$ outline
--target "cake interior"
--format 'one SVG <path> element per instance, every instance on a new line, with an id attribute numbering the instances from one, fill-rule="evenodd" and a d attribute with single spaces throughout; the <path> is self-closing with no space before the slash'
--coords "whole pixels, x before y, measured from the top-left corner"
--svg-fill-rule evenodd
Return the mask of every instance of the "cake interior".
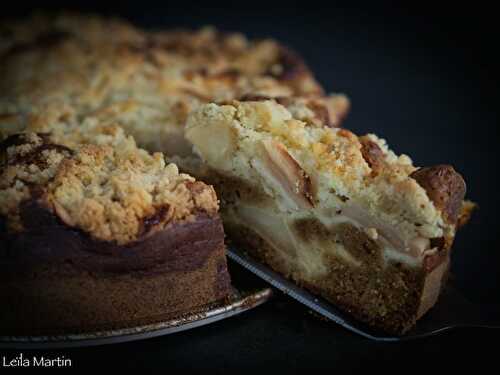
<path id="1" fill-rule="evenodd" d="M 270 198 L 255 200 L 256 193 L 264 196 L 265 192 L 229 178 L 213 173 L 212 182 L 222 198 L 221 213 L 223 218 L 225 231 L 231 242 L 258 260 L 313 292 L 323 296 L 360 320 L 385 331 L 400 334 L 411 328 L 419 318 L 433 306 L 445 281 L 449 266 L 449 253 L 441 254 L 434 268 L 428 272 L 423 267 L 422 260 L 383 246 L 371 236 L 373 231 L 342 215 L 333 215 L 334 219 L 310 212 L 292 214 L 279 211 Z"/>

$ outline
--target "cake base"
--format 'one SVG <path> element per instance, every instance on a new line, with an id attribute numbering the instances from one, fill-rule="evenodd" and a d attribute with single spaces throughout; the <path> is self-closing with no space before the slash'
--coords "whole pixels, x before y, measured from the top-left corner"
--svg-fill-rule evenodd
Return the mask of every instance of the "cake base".
<path id="1" fill-rule="evenodd" d="M 208 304 L 226 299 L 232 292 L 225 256 L 224 235 L 219 216 L 198 215 L 194 221 L 169 224 L 166 228 L 132 244 L 124 245 L 96 241 L 85 233 L 69 228 L 36 202 L 31 202 L 23 206 L 23 212 L 31 217 L 31 221 L 26 221 L 26 231 L 16 235 L 5 235 L 1 243 L 7 245 L 0 250 L 0 297 L 9 308 L 0 309 L 0 334 L 5 335 L 37 335 L 88 332 L 148 324 L 162 321 L 190 312 Z"/>
<path id="2" fill-rule="evenodd" d="M 193 271 L 170 272 L 165 274 L 139 275 L 101 275 L 81 272 L 64 279 L 51 277 L 50 271 L 40 273 L 30 280 L 4 283 L 0 289 L 0 294 L 4 300 L 9 301 L 9 309 L 0 313 L 0 330 L 3 335 L 27 335 L 73 333 L 80 333 L 144 325 L 164 321 L 198 309 L 205 304 L 218 301 L 223 303 L 228 296 L 226 289 L 219 290 L 216 286 L 219 276 L 217 270 L 217 259 L 209 259 L 203 267 Z M 216 251 L 223 253 L 225 249 L 222 247 Z"/>

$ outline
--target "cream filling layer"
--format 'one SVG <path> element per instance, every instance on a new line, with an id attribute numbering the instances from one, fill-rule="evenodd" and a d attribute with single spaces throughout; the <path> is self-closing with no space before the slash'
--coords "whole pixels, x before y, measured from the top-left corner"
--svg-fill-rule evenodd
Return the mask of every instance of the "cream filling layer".
<path id="1" fill-rule="evenodd" d="M 276 212 L 271 209 L 246 205 L 240 205 L 232 208 L 227 212 L 223 212 L 225 219 L 244 226 L 255 232 L 277 251 L 282 261 L 288 263 L 289 269 L 300 268 L 302 272 L 311 277 L 321 276 L 327 274 L 329 270 L 324 256 L 330 256 L 335 257 L 347 264 L 354 266 L 360 266 L 361 263 L 348 252 L 341 243 L 335 241 L 333 238 L 329 239 L 318 238 L 313 236 L 307 241 L 301 240 L 297 234 L 296 230 L 293 226 L 296 221 L 304 218 L 285 215 Z"/>
<path id="2" fill-rule="evenodd" d="M 266 206 L 256 206 L 241 201 L 237 206 L 233 206 L 227 209 L 225 214 L 226 219 L 249 228 L 255 232 L 277 251 L 281 260 L 288 263 L 291 268 L 298 266 L 301 270 L 311 277 L 325 275 L 329 270 L 324 256 L 332 256 L 351 266 L 360 266 L 363 262 L 348 251 L 342 242 L 335 240 L 335 226 L 346 223 L 365 231 L 370 238 L 376 242 L 382 251 L 383 264 L 398 262 L 413 267 L 419 266 L 423 259 L 424 253 L 430 251 L 427 247 L 428 241 L 415 241 L 423 246 L 418 257 L 414 252 L 404 251 L 397 249 L 386 238 L 385 234 L 372 226 L 367 227 L 351 217 L 344 214 L 327 215 L 324 211 L 319 210 L 309 211 L 304 210 L 293 213 L 277 211 L 273 206 L 273 201 Z M 294 224 L 301 220 L 316 219 L 332 234 L 326 238 L 322 236 L 316 238 L 313 233 L 306 234 L 307 240 L 304 240 L 304 235 L 299 234 Z"/>

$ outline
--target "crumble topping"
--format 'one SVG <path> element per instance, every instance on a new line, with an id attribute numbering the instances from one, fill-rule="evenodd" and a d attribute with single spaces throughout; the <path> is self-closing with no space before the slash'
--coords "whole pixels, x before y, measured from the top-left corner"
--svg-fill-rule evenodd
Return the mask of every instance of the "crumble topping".
<path id="1" fill-rule="evenodd" d="M 39 132 L 41 128 L 55 128 L 59 125 L 85 123 L 87 118 L 97 119 L 98 123 L 111 123 L 121 127 L 136 139 L 138 145 L 149 150 L 184 156 L 192 154 L 190 146 L 183 138 L 183 128 L 190 111 L 203 103 L 230 100 L 251 94 L 272 97 L 309 96 L 322 97 L 322 89 L 299 57 L 273 40 L 250 41 L 239 33 L 223 33 L 209 27 L 190 32 L 185 30 L 152 32 L 142 31 L 127 23 L 119 20 L 69 14 L 51 16 L 38 15 L 24 22 L 2 24 L 7 36 L 0 40 L 0 73 L 3 78 L 0 82 L 0 138 L 23 131 Z M 317 123 L 317 114 L 331 118 L 332 125 L 337 126 L 347 111 L 349 101 L 343 96 L 333 96 L 306 110 L 303 104 L 295 110 L 304 112 L 300 117 Z"/>
<path id="2" fill-rule="evenodd" d="M 442 204 L 437 203 L 422 184 L 414 178 L 416 169 L 407 155 L 398 156 L 388 149 L 385 141 L 372 134 L 360 137 L 345 129 L 312 126 L 296 118 L 292 112 L 275 100 L 245 101 L 235 101 L 226 105 L 206 104 L 191 114 L 186 129 L 186 137 L 193 143 L 198 154 L 212 167 L 221 173 L 237 176 L 256 185 L 260 184 L 278 203 L 280 210 L 291 213 L 302 210 L 325 208 L 338 208 L 363 223 L 366 217 L 376 218 L 394 238 L 401 238 L 408 248 L 422 248 L 421 243 L 413 239 L 421 237 L 428 238 L 453 237 L 456 222 L 449 221 Z M 453 196 L 462 202 L 465 184 L 460 192 Z M 368 159 L 366 152 L 366 144 L 371 145 L 372 150 Z M 457 178 L 462 181 L 459 175 L 451 169 Z"/>
<path id="3" fill-rule="evenodd" d="M 27 133 L 7 138 L 2 144 L 2 165 L 0 181 L 0 214 L 7 218 L 7 226 L 10 231 L 19 231 L 23 229 L 19 206 L 27 199 L 37 199 L 45 205 L 67 225 L 84 230 L 97 239 L 125 244 L 161 229 L 171 222 L 183 220 L 192 220 L 198 212 L 205 212 L 213 216 L 219 208 L 214 189 L 185 174 L 180 173 L 174 164 L 166 165 L 162 153 L 150 154 L 136 147 L 131 138 L 115 146 L 90 144 L 78 146 L 72 149 L 53 143 L 49 136 Z M 146 228 L 143 221 L 161 211 L 162 213 L 154 226 Z"/>

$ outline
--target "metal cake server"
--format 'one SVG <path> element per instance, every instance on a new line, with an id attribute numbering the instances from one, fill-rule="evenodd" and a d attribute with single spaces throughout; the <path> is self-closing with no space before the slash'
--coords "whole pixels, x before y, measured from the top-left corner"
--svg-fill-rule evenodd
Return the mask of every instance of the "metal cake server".
<path id="1" fill-rule="evenodd" d="M 305 305 L 312 310 L 357 334 L 376 341 L 399 341 L 426 337 L 450 330 L 462 327 L 495 328 L 500 328 L 500 308 L 488 310 L 481 306 L 473 304 L 464 297 L 449 283 L 443 291 L 438 302 L 423 318 L 419 320 L 416 326 L 406 334 L 402 336 L 391 336 L 376 330 L 358 321 L 326 300 L 311 293 L 293 283 L 264 265 L 254 260 L 242 251 L 233 247 L 229 247 L 228 252 L 229 258 L 269 283 L 279 290 Z"/>

